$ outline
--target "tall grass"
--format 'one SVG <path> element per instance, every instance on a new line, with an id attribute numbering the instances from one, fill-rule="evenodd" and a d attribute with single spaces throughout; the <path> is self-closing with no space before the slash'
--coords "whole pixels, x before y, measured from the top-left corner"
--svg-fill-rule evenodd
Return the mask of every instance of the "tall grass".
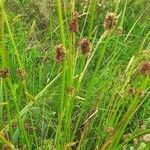
<path id="1" fill-rule="evenodd" d="M 42 149 L 46 150 L 51 149 L 65 150 L 69 149 L 110 150 L 120 150 L 125 148 L 139 148 L 144 145 L 144 148 L 148 149 L 147 141 L 143 138 L 148 136 L 150 132 L 148 128 L 149 122 L 149 114 L 147 110 L 149 105 L 150 71 L 149 33 L 147 23 L 149 6 L 144 7 L 144 3 L 148 3 L 146 0 L 137 2 L 125 0 L 103 1 L 94 0 L 84 1 L 73 0 L 67 1 L 55 0 L 57 1 L 20 1 L 22 0 L 8 2 L 0 0 L 0 34 L 1 38 L 0 47 L 0 149 Z M 140 141 L 138 145 L 134 143 L 135 139 Z M 130 132 L 131 136 L 127 136 Z M 145 127 L 141 129 L 144 124 Z"/>

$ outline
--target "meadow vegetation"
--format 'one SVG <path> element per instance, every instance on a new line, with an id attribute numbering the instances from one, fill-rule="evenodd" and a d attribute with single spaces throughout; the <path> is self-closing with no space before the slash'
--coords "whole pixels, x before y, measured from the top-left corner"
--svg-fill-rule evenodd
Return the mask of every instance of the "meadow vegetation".
<path id="1" fill-rule="evenodd" d="M 0 0 L 0 149 L 5 150 L 12 150 L 16 149 L 23 150 L 129 150 L 150 150 L 150 42 L 149 20 L 150 10 L 149 0 Z"/>

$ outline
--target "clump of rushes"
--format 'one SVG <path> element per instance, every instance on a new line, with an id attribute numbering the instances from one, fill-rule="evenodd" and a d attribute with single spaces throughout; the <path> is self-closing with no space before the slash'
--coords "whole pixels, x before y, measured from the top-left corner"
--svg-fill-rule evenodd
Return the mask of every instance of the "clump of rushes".
<path id="1" fill-rule="evenodd" d="M 136 94 L 136 89 L 132 87 L 128 89 L 128 93 L 133 96 L 134 95 Z"/>
<path id="2" fill-rule="evenodd" d="M 70 31 L 74 33 L 78 32 L 78 20 L 77 19 L 79 14 L 77 13 L 79 12 L 74 12 L 73 14 L 73 18 L 71 20 L 69 24 Z"/>
<path id="3" fill-rule="evenodd" d="M 20 68 L 18 68 L 16 72 L 17 76 L 21 79 L 24 79 L 26 74 L 24 69 Z"/>
<path id="4" fill-rule="evenodd" d="M 145 62 L 141 64 L 140 70 L 141 74 L 146 75 L 150 75 L 150 62 Z"/>
<path id="5" fill-rule="evenodd" d="M 0 77 L 5 78 L 9 77 L 10 75 L 10 69 L 7 67 L 3 69 L 0 69 Z"/>
<path id="6" fill-rule="evenodd" d="M 55 58 L 58 63 L 60 63 L 64 61 L 65 57 L 65 49 L 63 45 L 61 44 L 60 44 L 56 46 L 56 57 Z"/>
<path id="7" fill-rule="evenodd" d="M 85 55 L 89 53 L 90 53 L 91 49 L 89 40 L 85 38 L 84 38 L 80 40 L 80 49 L 82 54 Z"/>
<path id="8" fill-rule="evenodd" d="M 114 16 L 116 15 L 112 12 L 111 12 L 107 14 L 106 17 L 104 21 L 104 29 L 109 31 L 113 29 L 114 29 L 115 25 L 116 26 L 118 18 L 116 17 L 118 16 Z"/>

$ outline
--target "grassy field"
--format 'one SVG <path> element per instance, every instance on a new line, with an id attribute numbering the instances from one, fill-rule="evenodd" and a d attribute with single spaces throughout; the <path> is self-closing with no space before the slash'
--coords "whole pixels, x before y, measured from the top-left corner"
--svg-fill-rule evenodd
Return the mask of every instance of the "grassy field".
<path id="1" fill-rule="evenodd" d="M 5 150 L 100 150 L 150 150 L 150 42 L 150 17 L 150 4 L 148 0 L 0 0 L 0 149 Z"/>

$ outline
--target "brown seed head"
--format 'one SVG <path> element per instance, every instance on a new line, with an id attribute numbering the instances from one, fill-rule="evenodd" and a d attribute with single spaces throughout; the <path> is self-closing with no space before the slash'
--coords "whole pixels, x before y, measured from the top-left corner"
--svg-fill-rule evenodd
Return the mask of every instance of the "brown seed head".
<path id="1" fill-rule="evenodd" d="M 74 33 L 78 32 L 78 24 L 77 19 L 73 18 L 70 22 L 69 24 L 70 30 L 70 31 Z"/>
<path id="2" fill-rule="evenodd" d="M 115 27 L 117 22 L 117 18 L 114 13 L 111 12 L 107 14 L 105 19 L 104 22 L 104 29 L 107 30 L 111 30 Z"/>
<path id="3" fill-rule="evenodd" d="M 10 71 L 8 67 L 7 67 L 3 69 L 3 78 L 6 78 L 10 76 Z"/>
<path id="4" fill-rule="evenodd" d="M 136 89 L 132 87 L 128 89 L 128 93 L 131 95 L 135 95 L 136 93 Z"/>
<path id="5" fill-rule="evenodd" d="M 24 69 L 20 68 L 18 68 L 16 72 L 17 76 L 21 79 L 24 79 L 26 74 Z"/>
<path id="6" fill-rule="evenodd" d="M 150 62 L 148 61 L 149 62 L 145 62 L 141 64 L 140 70 L 141 74 L 146 75 L 150 75 Z"/>
<path id="7" fill-rule="evenodd" d="M 60 45 L 56 46 L 56 57 L 55 58 L 58 63 L 63 62 L 65 58 L 65 49 L 63 45 L 62 44 L 58 44 Z"/>
<path id="8" fill-rule="evenodd" d="M 83 55 L 87 54 L 91 51 L 90 46 L 90 42 L 86 39 L 84 38 L 80 40 L 80 48 L 81 52 Z"/>

